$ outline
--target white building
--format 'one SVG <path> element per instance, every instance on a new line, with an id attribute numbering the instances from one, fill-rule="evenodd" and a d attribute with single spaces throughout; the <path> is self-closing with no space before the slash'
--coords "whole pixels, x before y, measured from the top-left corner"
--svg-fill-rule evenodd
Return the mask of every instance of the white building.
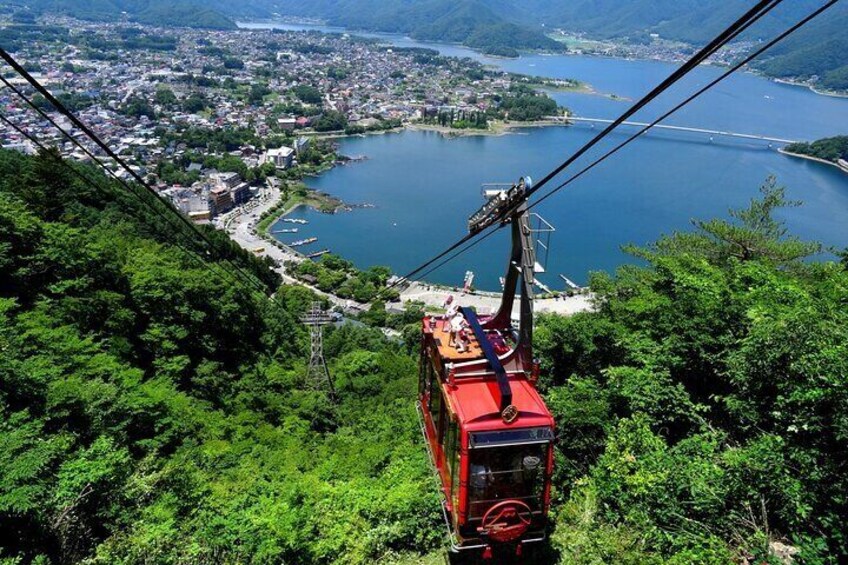
<path id="1" fill-rule="evenodd" d="M 292 166 L 294 155 L 294 149 L 284 146 L 276 149 L 269 149 L 264 156 L 264 162 L 273 162 L 278 169 L 286 169 Z"/>

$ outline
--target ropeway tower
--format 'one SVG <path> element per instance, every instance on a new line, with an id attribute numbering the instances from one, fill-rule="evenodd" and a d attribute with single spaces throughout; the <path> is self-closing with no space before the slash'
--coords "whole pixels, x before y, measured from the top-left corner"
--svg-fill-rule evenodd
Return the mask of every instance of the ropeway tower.
<path id="1" fill-rule="evenodd" d="M 335 393 L 332 380 L 323 353 L 323 327 L 334 322 L 334 319 L 323 310 L 319 302 L 313 302 L 311 310 L 301 318 L 302 323 L 310 328 L 311 338 L 311 354 L 306 379 L 307 388 L 320 391 L 326 391 L 331 399 L 335 399 Z"/>

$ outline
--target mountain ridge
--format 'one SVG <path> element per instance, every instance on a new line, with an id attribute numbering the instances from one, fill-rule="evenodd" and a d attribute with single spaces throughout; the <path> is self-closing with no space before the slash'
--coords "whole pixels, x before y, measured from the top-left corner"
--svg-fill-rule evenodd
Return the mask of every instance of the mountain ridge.
<path id="1" fill-rule="evenodd" d="M 226 29 L 235 28 L 234 19 L 299 17 L 318 19 L 332 25 L 358 30 L 400 33 L 422 40 L 460 43 L 488 54 L 514 57 L 527 50 L 560 51 L 564 47 L 546 35 L 548 30 L 559 28 L 586 34 L 590 38 L 636 42 L 651 42 L 651 34 L 695 45 L 703 44 L 751 6 L 744 0 L 574 0 L 567 3 L 542 0 L 247 0 L 236 5 L 222 0 L 168 2 L 164 0 L 16 0 L 12 5 L 37 12 L 58 12 L 86 19 L 118 20 L 124 12 L 130 20 L 138 23 Z M 826 90 L 848 90 L 848 42 L 838 40 L 848 26 L 848 5 L 837 5 L 774 48 L 753 66 L 771 77 L 804 80 Z M 773 37 L 821 5 L 818 0 L 798 0 L 791 4 L 779 6 L 744 34 L 741 40 L 758 41 Z"/>

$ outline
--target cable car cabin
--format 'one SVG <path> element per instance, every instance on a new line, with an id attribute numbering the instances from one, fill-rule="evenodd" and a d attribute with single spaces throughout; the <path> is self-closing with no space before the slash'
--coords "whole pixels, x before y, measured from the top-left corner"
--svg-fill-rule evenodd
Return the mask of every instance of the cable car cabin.
<path id="1" fill-rule="evenodd" d="M 513 218 L 513 249 L 500 311 L 493 316 L 478 318 L 473 310 L 460 308 L 467 324 L 467 349 L 461 352 L 451 344 L 450 321 L 443 317 L 425 316 L 422 323 L 418 408 L 428 449 L 440 479 L 444 497 L 443 508 L 450 535 L 451 551 L 478 550 L 485 559 L 504 550 L 520 556 L 523 544 L 544 540 L 550 500 L 550 485 L 553 463 L 554 420 L 535 387 L 539 365 L 532 357 L 532 294 L 534 258 L 526 209 L 522 205 Z M 512 327 L 511 313 L 518 277 L 522 278 L 521 321 L 517 330 Z"/>

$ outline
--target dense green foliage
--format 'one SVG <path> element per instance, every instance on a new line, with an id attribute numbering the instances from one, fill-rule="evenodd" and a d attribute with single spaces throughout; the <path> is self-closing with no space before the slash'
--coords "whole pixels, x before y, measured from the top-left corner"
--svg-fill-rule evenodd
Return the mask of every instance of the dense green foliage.
<path id="1" fill-rule="evenodd" d="M 329 292 L 341 297 L 355 300 L 359 302 L 369 302 L 375 299 L 380 293 L 383 299 L 393 298 L 397 297 L 397 291 L 381 292 L 392 272 L 388 268 L 379 266 L 372 267 L 364 271 L 360 271 L 350 262 L 332 254 L 325 254 L 316 262 L 306 261 L 296 264 L 290 264 L 289 269 L 292 275 L 312 284 L 322 291 Z"/>
<path id="2" fill-rule="evenodd" d="M 507 119 L 514 121 L 530 121 L 539 120 L 547 116 L 557 115 L 558 111 L 558 106 L 556 102 L 545 94 L 534 92 L 531 88 L 522 87 L 509 94 L 504 96 L 500 104 L 500 109 L 504 112 Z"/>
<path id="3" fill-rule="evenodd" d="M 419 438 L 414 409 L 418 309 L 389 315 L 379 302 L 361 316 L 363 323 L 402 329 L 403 341 L 388 342 L 380 331 L 349 324 L 328 328 L 324 344 L 340 399 L 336 406 L 302 380 L 309 338 L 297 320 L 314 298 L 308 290 L 279 284 L 263 263 L 210 229 L 213 246 L 204 260 L 186 250 L 195 246 L 138 199 L 86 166 L 72 165 L 97 185 L 83 183 L 48 155 L 30 157 L 0 151 L 0 546 L 1 563 L 412 563 L 441 544 L 437 491 Z M 540 387 L 558 423 L 551 559 L 562 563 L 776 563 L 773 541 L 797 548 L 796 563 L 836 564 L 848 558 L 848 302 L 848 253 L 842 262 L 805 260 L 820 247 L 788 237 L 774 215 L 788 202 L 771 181 L 748 209 L 734 212 L 732 221 L 696 222 L 697 231 L 667 236 L 648 248 L 630 249 L 645 265 L 592 276 L 597 311 L 567 317 L 544 316 L 535 337 L 543 367 Z M 384 285 L 389 270 L 358 271 L 337 256 L 303 264 L 338 293 Z M 225 256 L 277 291 L 273 300 L 223 275 Z"/>
<path id="4" fill-rule="evenodd" d="M 778 562 L 769 556 L 769 541 L 782 541 L 798 549 L 797 563 L 837 563 L 846 560 L 848 505 L 848 273 L 840 263 L 802 261 L 819 246 L 788 238 L 772 214 L 785 203 L 782 190 L 769 183 L 764 188 L 763 199 L 734 214 L 736 221 L 697 222 L 698 232 L 667 236 L 647 249 L 630 249 L 647 267 L 622 267 L 614 278 L 602 273 L 592 279 L 598 311 L 566 318 L 550 317 L 543 321 L 536 339 L 544 358 L 543 387 L 560 429 L 558 478 L 562 500 L 554 539 L 565 563 L 685 563 Z"/>
<path id="5" fill-rule="evenodd" d="M 331 110 L 325 112 L 313 122 L 313 128 L 319 132 L 342 131 L 348 126 L 348 121 L 346 116 L 340 112 Z"/>
<path id="6" fill-rule="evenodd" d="M 809 80 L 813 77 L 817 77 L 815 84 L 829 90 L 848 90 L 848 65 L 844 64 L 848 50 L 848 39 L 841 37 L 836 37 L 821 44 L 813 44 L 767 60 L 758 65 L 758 68 L 771 76 Z"/>
<path id="7" fill-rule="evenodd" d="M 156 115 L 154 108 L 145 98 L 138 96 L 131 96 L 120 109 L 121 113 L 129 117 L 140 118 L 141 116 L 145 116 L 152 120 L 155 119 Z"/>
<path id="8" fill-rule="evenodd" d="M 315 87 L 310 85 L 301 84 L 294 87 L 293 90 L 294 95 L 300 100 L 308 104 L 315 104 L 320 105 L 323 101 L 323 97 L 321 91 Z"/>
<path id="9" fill-rule="evenodd" d="M 15 3 L 19 3 L 32 12 L 39 13 L 61 13 L 82 19 L 100 21 L 116 21 L 128 16 L 131 20 L 146 24 L 215 29 L 232 29 L 236 27 L 235 23 L 224 14 L 231 11 L 192 0 L 52 0 L 11 0 Z"/>
<path id="10" fill-rule="evenodd" d="M 83 185 L 47 156 L 31 158 L 0 151 L 0 446 L 0 563 L 79 563 L 369 563 L 408 551 L 428 550 L 438 543 L 438 503 L 409 398 L 415 389 L 416 362 L 374 330 L 346 326 L 328 329 L 325 343 L 341 401 L 334 407 L 321 392 L 307 391 L 302 380 L 308 339 L 297 319 L 313 298 L 303 289 L 283 286 L 272 300 L 221 274 L 213 261 L 189 254 L 171 244 L 173 228 L 105 178 L 82 167 L 98 181 L 98 189 Z M 226 254 L 258 275 L 269 272 L 247 253 L 233 250 L 226 236 L 219 237 L 214 254 Z"/>
<path id="11" fill-rule="evenodd" d="M 848 160 L 848 136 L 835 136 L 837 137 L 826 138 L 815 141 L 811 143 L 803 142 L 794 143 L 786 146 L 786 151 L 811 156 L 836 163 L 839 159 Z"/>
<path id="12" fill-rule="evenodd" d="M 23 47 L 38 42 L 46 45 L 60 43 L 66 44 L 69 40 L 69 29 L 56 26 L 24 25 L 11 24 L 0 28 L 0 45 L 11 51 L 15 51 L 19 50 Z"/>

